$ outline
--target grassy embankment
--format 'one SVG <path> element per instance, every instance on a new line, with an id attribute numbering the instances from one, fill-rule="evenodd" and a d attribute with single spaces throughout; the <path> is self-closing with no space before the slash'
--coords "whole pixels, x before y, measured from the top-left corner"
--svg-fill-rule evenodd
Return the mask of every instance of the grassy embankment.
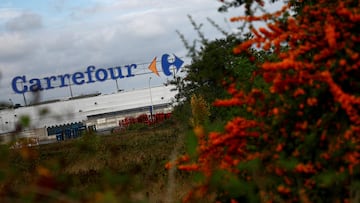
<path id="1" fill-rule="evenodd" d="M 116 134 L 99 136 L 94 134 L 86 135 L 78 139 L 34 147 L 7 151 L 2 149 L 2 157 L 7 157 L 1 160 L 2 169 L 0 176 L 0 201 L 5 202 L 113 202 L 179 202 L 181 198 L 190 189 L 191 179 L 189 175 L 178 171 L 166 170 L 164 166 L 168 161 L 184 152 L 184 148 L 182 132 L 172 125 L 164 125 L 154 128 L 144 128 Z"/>

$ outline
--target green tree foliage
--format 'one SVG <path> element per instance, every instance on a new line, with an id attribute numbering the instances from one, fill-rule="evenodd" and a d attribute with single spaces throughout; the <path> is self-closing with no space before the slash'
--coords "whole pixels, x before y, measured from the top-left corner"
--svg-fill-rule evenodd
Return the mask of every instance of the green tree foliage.
<path id="1" fill-rule="evenodd" d="M 191 115 L 189 110 L 185 110 L 190 108 L 191 95 L 201 95 L 207 103 L 211 104 L 217 99 L 226 98 L 230 96 L 224 87 L 231 83 L 235 82 L 240 85 L 243 84 L 249 84 L 248 81 L 253 77 L 252 73 L 257 67 L 245 54 L 241 55 L 235 55 L 233 52 L 233 47 L 243 41 L 233 34 L 228 34 L 212 21 L 208 19 L 211 24 L 217 28 L 220 32 L 224 34 L 224 38 L 209 41 L 201 31 L 201 25 L 196 24 L 193 19 L 189 17 L 190 21 L 198 35 L 199 39 L 190 44 L 180 32 L 178 33 L 188 51 L 188 56 L 190 56 L 192 60 L 191 64 L 182 68 L 186 76 L 184 77 L 177 77 L 169 83 L 171 84 L 175 84 L 179 93 L 176 96 L 179 105 L 175 109 L 175 114 L 179 117 L 186 117 L 181 120 L 188 120 Z M 210 112 L 210 121 L 219 120 L 223 120 L 229 117 L 231 109 L 227 109 L 215 108 L 211 105 Z M 265 52 L 258 52 L 258 57 L 264 57 Z M 197 41 L 201 43 L 198 49 Z M 241 67 L 240 69 L 236 67 Z"/>

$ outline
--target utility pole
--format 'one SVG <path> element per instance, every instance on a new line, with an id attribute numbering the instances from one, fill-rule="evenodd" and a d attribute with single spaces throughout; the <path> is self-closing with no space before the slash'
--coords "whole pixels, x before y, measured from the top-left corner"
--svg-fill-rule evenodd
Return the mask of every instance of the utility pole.
<path id="1" fill-rule="evenodd" d="M 23 96 L 24 102 L 24 106 L 27 106 L 27 103 L 24 91 L 22 94 Z M 20 84 L 21 82 L 22 88 L 24 88 L 24 84 L 21 80 Z"/>
<path id="2" fill-rule="evenodd" d="M 73 92 L 72 91 L 70 78 L 68 78 L 69 82 L 69 87 L 71 98 L 73 98 Z"/>
<path id="3" fill-rule="evenodd" d="M 150 102 L 151 105 L 150 108 L 151 121 L 153 121 L 153 106 L 152 95 L 150 82 L 152 78 L 153 77 L 149 77 L 149 85 L 150 99 L 151 104 Z"/>

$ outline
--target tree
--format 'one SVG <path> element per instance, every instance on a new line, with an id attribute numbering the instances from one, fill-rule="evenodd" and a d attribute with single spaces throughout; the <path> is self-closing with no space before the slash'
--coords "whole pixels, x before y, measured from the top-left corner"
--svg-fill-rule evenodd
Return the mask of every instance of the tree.
<path id="1" fill-rule="evenodd" d="M 178 33 L 183 41 L 185 46 L 188 50 L 188 54 L 192 59 L 191 64 L 183 68 L 186 77 L 177 77 L 169 83 L 174 84 L 179 93 L 175 96 L 181 105 L 176 106 L 175 113 L 178 109 L 183 114 L 185 105 L 186 109 L 190 108 L 190 100 L 193 95 L 201 95 L 207 103 L 212 104 L 216 99 L 229 97 L 228 92 L 223 88 L 232 82 L 237 81 L 238 84 L 241 84 L 248 80 L 252 77 L 251 73 L 257 68 L 245 54 L 239 55 L 235 55 L 233 52 L 233 47 L 241 42 L 241 39 L 232 34 L 228 34 L 212 21 L 208 19 L 217 29 L 224 34 L 224 38 L 218 39 L 211 41 L 207 40 L 201 30 L 201 25 L 196 24 L 190 16 L 189 18 L 194 28 L 198 32 L 199 40 L 196 40 L 191 46 L 187 41 L 183 35 L 179 32 Z M 230 110 L 228 109 L 215 108 L 211 105 L 210 114 L 210 121 L 226 119 Z M 196 42 L 200 42 L 201 44 L 198 50 Z M 242 69 L 237 69 L 238 65 L 242 65 Z M 189 119 L 190 115 L 185 117 Z"/>
<path id="2" fill-rule="evenodd" d="M 198 156 L 186 163 L 180 164 L 179 169 L 197 171 L 203 174 L 200 184 L 189 197 L 193 198 L 199 195 L 205 195 L 213 191 L 217 192 L 217 200 L 247 202 L 360 202 L 360 183 L 359 179 L 360 159 L 360 77 L 359 62 L 360 44 L 359 31 L 360 11 L 359 2 L 351 0 L 340 1 L 320 0 L 315 2 L 305 1 L 301 6 L 292 0 L 278 12 L 256 16 L 248 12 L 246 16 L 234 17 L 231 21 L 265 22 L 267 26 L 256 29 L 250 26 L 252 36 L 235 47 L 233 51 L 237 54 L 246 54 L 254 59 L 259 68 L 252 73 L 267 82 L 269 89 L 252 86 L 250 91 L 234 84 L 226 88 L 232 96 L 230 99 L 220 99 L 215 102 L 215 106 L 246 108 L 249 114 L 239 114 L 226 123 L 223 132 L 215 132 L 195 131 L 199 140 Z M 253 46 L 274 53 L 276 57 L 267 58 L 263 61 L 254 56 Z M 289 16 L 289 10 L 298 11 L 294 16 Z M 183 156 L 180 160 L 186 160 Z M 253 1 L 250 2 L 249 10 Z"/>

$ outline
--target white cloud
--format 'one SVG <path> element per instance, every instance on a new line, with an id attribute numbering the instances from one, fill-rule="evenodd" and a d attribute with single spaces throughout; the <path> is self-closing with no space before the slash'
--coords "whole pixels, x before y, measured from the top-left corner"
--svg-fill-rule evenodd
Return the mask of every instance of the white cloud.
<path id="1" fill-rule="evenodd" d="M 0 35 L 0 60 L 7 63 L 19 61 L 24 60 L 33 54 L 34 54 L 34 50 L 36 50 L 37 45 L 33 42 L 24 36 L 24 35 L 16 33 L 3 33 L 1 34 Z"/>
<path id="2" fill-rule="evenodd" d="M 142 18 L 134 18 L 133 20 L 129 21 L 127 25 L 123 26 L 128 30 L 128 33 L 131 33 L 138 37 L 151 38 L 154 36 L 157 36 L 162 35 L 168 31 L 165 26 L 163 22 L 161 17 L 151 14 L 147 14 L 142 16 L 144 17 Z M 144 18 L 145 19 L 147 20 L 145 22 Z"/>
<path id="3" fill-rule="evenodd" d="M 38 29 L 42 27 L 42 17 L 39 15 L 35 13 L 28 12 L 24 12 L 19 15 L 13 18 L 8 20 L 5 25 L 8 30 L 13 31 L 25 31 Z"/>
<path id="4" fill-rule="evenodd" d="M 65 5 L 65 1 L 67 0 L 52 0 L 52 5 L 55 10 L 59 12 L 63 11 Z"/>
<path id="5" fill-rule="evenodd" d="M 20 15 L 21 14 L 21 10 L 12 8 L 0 8 L 0 23 L 1 21 L 5 22 Z"/>

